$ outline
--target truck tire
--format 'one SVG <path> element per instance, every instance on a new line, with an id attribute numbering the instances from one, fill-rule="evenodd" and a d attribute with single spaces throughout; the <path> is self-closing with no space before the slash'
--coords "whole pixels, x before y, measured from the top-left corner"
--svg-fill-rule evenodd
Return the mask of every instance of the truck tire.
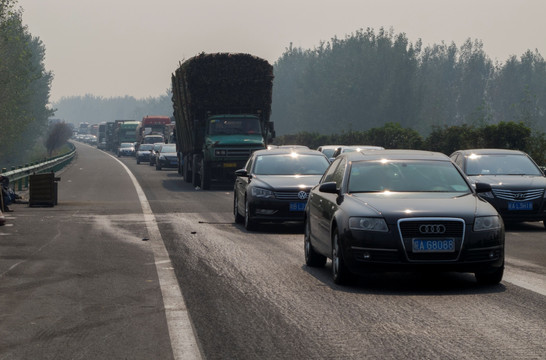
<path id="1" fill-rule="evenodd" d="M 183 162 L 183 172 L 182 176 L 183 176 L 185 182 L 190 183 L 192 180 L 192 174 L 190 170 L 189 169 L 189 156 L 182 156 Z"/>
<path id="2" fill-rule="evenodd" d="M 191 176 L 192 180 L 192 185 L 195 187 L 200 186 L 200 180 L 197 173 L 198 161 L 199 160 L 197 156 L 194 155 L 192 158 L 192 172 Z"/>
<path id="3" fill-rule="evenodd" d="M 201 168 L 200 175 L 201 185 L 200 185 L 202 190 L 209 190 L 210 188 L 210 184 L 211 180 L 210 177 L 210 173 L 211 173 L 209 164 L 203 159 L 201 161 L 201 165 L 200 170 Z"/>

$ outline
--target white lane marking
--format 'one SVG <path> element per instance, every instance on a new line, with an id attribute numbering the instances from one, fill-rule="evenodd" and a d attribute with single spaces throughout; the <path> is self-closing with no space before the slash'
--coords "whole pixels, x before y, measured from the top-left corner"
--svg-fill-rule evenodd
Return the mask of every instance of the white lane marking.
<path id="1" fill-rule="evenodd" d="M 156 267 L 163 299 L 169 334 L 174 358 L 184 360 L 199 359 L 203 358 L 200 352 L 192 324 L 177 280 L 170 259 L 159 230 L 155 216 L 153 213 L 145 195 L 136 178 L 127 166 L 122 162 L 113 156 L 108 154 L 110 156 L 121 164 L 128 174 L 132 181 L 140 201 L 149 238 L 156 264 L 162 264 L 169 263 L 167 267 Z"/>
<path id="2" fill-rule="evenodd" d="M 540 274 L 538 271 L 541 267 L 514 258 L 510 258 L 506 258 L 505 272 L 503 276 L 503 281 L 508 282 L 515 285 L 540 294 L 546 296 L 546 275 Z M 521 268 L 536 269 L 538 272 L 528 271 Z"/>

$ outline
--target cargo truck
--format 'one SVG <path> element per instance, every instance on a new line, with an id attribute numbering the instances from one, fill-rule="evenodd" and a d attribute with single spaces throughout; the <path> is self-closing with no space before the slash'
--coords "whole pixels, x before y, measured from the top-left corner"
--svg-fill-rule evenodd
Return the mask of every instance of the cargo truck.
<path id="1" fill-rule="evenodd" d="M 172 132 L 171 123 L 171 118 L 167 116 L 145 116 L 141 121 L 139 126 L 137 130 L 138 144 L 143 143 L 144 137 L 148 135 L 161 135 L 164 141 L 169 139 L 169 132 Z"/>
<path id="2" fill-rule="evenodd" d="M 179 160 L 179 172 L 186 181 L 205 190 L 210 189 L 211 183 L 231 180 L 235 178 L 234 171 L 244 166 L 250 155 L 254 151 L 266 148 L 268 143 L 275 135 L 273 123 L 269 121 L 271 110 L 273 75 L 273 68 L 266 60 L 247 54 L 220 53 L 212 54 L 202 53 L 183 62 L 172 75 L 173 106 L 175 122 L 174 136 Z"/>

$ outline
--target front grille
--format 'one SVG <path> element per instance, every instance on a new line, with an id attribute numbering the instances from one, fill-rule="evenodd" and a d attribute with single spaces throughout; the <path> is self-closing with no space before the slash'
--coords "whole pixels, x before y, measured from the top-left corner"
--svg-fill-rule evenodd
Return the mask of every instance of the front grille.
<path id="1" fill-rule="evenodd" d="M 296 200 L 300 201 L 302 200 L 306 200 L 309 194 L 309 191 L 306 191 L 307 196 L 306 199 L 300 199 L 298 196 L 298 195 L 300 191 L 294 191 L 290 192 L 275 192 L 274 194 L 276 199 L 283 200 Z"/>
<path id="2" fill-rule="evenodd" d="M 464 229 L 464 223 L 459 221 L 433 221 L 425 220 L 423 221 L 406 221 L 400 222 L 399 226 L 401 231 L 402 237 L 407 238 L 405 237 L 413 238 L 417 237 L 422 238 L 437 238 L 438 236 L 445 237 L 462 237 Z M 441 234 L 422 234 L 419 229 L 423 225 L 443 225 L 445 228 L 445 232 Z"/>
<path id="3" fill-rule="evenodd" d="M 465 224 L 463 219 L 453 218 L 412 218 L 408 219 L 401 219 L 398 223 L 398 227 L 403 249 L 408 260 L 413 261 L 431 262 L 454 261 L 458 259 L 464 242 Z M 428 240 L 440 240 L 453 239 L 454 243 L 454 252 L 413 252 L 413 239 Z"/>
<path id="4" fill-rule="evenodd" d="M 499 189 L 492 189 L 493 194 L 500 199 L 512 201 L 528 201 L 542 198 L 544 195 L 544 189 L 535 189 L 519 191 L 515 190 Z"/>
<path id="5" fill-rule="evenodd" d="M 251 154 L 255 151 L 262 149 L 260 148 L 215 148 L 215 152 L 217 156 L 228 157 L 234 157 L 249 158 Z M 220 154 L 222 155 L 217 155 Z"/>

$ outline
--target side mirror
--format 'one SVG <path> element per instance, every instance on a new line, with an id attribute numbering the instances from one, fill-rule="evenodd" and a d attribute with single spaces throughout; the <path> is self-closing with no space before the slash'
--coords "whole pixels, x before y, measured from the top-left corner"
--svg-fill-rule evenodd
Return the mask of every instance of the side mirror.
<path id="1" fill-rule="evenodd" d="M 481 183 L 479 182 L 475 184 L 475 188 L 477 193 L 482 193 L 491 192 L 492 190 L 491 185 L 487 183 Z"/>
<path id="2" fill-rule="evenodd" d="M 339 192 L 339 190 L 337 188 L 337 184 L 334 182 L 328 182 L 324 183 L 319 186 L 319 191 L 322 192 L 334 194 L 338 194 Z"/>
<path id="3" fill-rule="evenodd" d="M 246 169 L 240 169 L 235 171 L 235 175 L 241 177 L 249 177 L 248 173 Z"/>

